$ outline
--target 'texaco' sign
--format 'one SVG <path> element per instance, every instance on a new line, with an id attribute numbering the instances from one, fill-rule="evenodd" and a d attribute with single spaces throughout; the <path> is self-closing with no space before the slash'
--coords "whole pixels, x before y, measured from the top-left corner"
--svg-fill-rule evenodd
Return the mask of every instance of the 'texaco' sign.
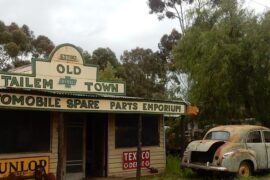
<path id="1" fill-rule="evenodd" d="M 129 152 L 123 152 L 123 169 L 125 170 L 129 169 L 133 169 L 137 168 L 137 151 L 133 151 Z M 149 167 L 150 165 L 150 151 L 148 150 L 144 150 L 146 151 L 142 151 L 141 156 L 142 161 L 141 162 L 141 167 Z"/>
<path id="2" fill-rule="evenodd" d="M 11 173 L 12 174 L 16 176 L 32 176 L 35 170 L 36 166 L 43 166 L 47 174 L 48 173 L 49 165 L 49 158 L 47 157 L 28 157 L 26 158 L 22 158 L 4 159 L 0 159 L 0 178 L 8 177 Z"/>

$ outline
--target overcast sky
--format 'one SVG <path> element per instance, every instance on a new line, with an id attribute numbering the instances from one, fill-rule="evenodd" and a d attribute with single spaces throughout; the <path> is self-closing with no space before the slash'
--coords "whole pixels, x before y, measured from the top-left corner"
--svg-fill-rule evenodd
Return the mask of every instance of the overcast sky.
<path id="1" fill-rule="evenodd" d="M 108 47 L 114 51 L 119 57 L 124 50 L 129 50 L 137 47 L 150 48 L 157 51 L 157 45 L 163 34 L 170 33 L 173 28 L 178 29 L 178 24 L 176 20 L 168 20 L 158 21 L 156 15 L 149 15 L 149 9 L 147 5 L 147 0 L 0 0 L 0 18 L 7 26 L 12 22 L 16 22 L 20 27 L 24 24 L 28 25 L 35 35 L 44 35 L 48 37 L 57 45 L 64 43 L 70 43 L 83 48 L 91 53 L 99 47 Z M 258 13 L 270 8 L 270 0 L 246 0 L 246 5 L 251 8 L 255 8 Z"/>

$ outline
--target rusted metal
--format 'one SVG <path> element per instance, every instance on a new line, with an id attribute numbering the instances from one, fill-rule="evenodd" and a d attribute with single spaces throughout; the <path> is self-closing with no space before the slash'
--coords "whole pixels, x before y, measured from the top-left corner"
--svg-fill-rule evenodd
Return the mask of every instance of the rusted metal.
<path id="1" fill-rule="evenodd" d="M 187 105 L 186 112 L 187 115 L 190 116 L 197 115 L 199 112 L 199 108 L 197 106 Z"/>
<path id="2" fill-rule="evenodd" d="M 265 163 L 270 157 L 270 152 L 265 149 L 266 147 L 263 137 L 263 132 L 267 130 L 270 134 L 270 129 L 262 126 L 246 125 L 225 125 L 212 128 L 206 133 L 203 139 L 191 142 L 187 147 L 183 155 L 181 166 L 191 168 L 196 171 L 197 170 L 224 171 L 233 172 L 237 173 L 241 176 L 241 172 L 239 170 L 241 163 L 248 164 L 250 172 L 255 171 L 262 169 L 270 169 L 269 163 Z M 256 143 L 251 143 L 247 142 L 248 134 L 254 131 L 261 133 L 262 142 Z M 214 134 L 212 133 L 215 132 L 222 134 L 224 132 L 229 133 L 229 137 L 227 139 L 223 140 L 213 138 L 209 140 L 208 133 Z"/>

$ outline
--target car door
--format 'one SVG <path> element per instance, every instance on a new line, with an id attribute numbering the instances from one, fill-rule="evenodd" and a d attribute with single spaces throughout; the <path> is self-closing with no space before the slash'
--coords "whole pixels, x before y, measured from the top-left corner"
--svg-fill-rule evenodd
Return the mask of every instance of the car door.
<path id="1" fill-rule="evenodd" d="M 265 144 L 262 140 L 262 136 L 261 131 L 257 130 L 259 131 L 253 131 L 249 132 L 246 142 L 247 148 L 250 150 L 255 152 L 255 156 L 257 164 L 257 169 L 266 169 L 268 164 L 267 160 L 266 162 L 267 155 L 266 148 L 265 149 Z"/>
<path id="2" fill-rule="evenodd" d="M 267 154 L 267 158 L 268 160 L 267 159 L 268 165 L 267 164 L 268 168 L 269 170 L 270 168 L 270 131 L 263 131 L 263 136 L 265 144 Z"/>

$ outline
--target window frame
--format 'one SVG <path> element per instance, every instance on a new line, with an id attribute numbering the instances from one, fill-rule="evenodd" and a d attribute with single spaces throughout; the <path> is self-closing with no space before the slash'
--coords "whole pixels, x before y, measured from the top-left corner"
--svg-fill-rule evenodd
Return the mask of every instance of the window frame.
<path id="1" fill-rule="evenodd" d="M 265 132 L 269 133 L 270 135 L 270 130 L 264 130 L 262 131 L 263 137 L 263 142 L 266 143 L 270 143 L 270 139 L 269 142 L 267 141 L 265 141 Z"/>
<path id="2" fill-rule="evenodd" d="M 245 142 L 248 143 L 258 144 L 259 143 L 264 143 L 264 141 L 261 130 L 252 130 L 247 133 Z M 260 140 L 262 141 L 258 142 L 248 142 L 249 136 L 252 132 L 253 134 L 255 132 L 259 132 L 260 134 Z"/>
<path id="3" fill-rule="evenodd" d="M 161 119 L 160 115 L 156 115 L 154 114 L 148 115 L 148 114 L 146 115 L 142 115 L 142 125 L 143 126 L 145 120 L 146 122 L 147 120 L 147 116 L 150 116 L 151 118 L 156 117 L 153 119 L 149 119 L 156 121 L 157 128 L 157 132 L 156 132 L 158 137 L 157 138 L 157 142 L 156 144 L 148 145 L 144 145 L 143 138 L 142 141 L 142 147 L 160 147 L 161 143 L 160 138 L 161 137 L 160 132 L 160 125 Z M 116 115 L 124 115 L 122 114 L 116 114 L 114 118 L 114 132 L 115 136 L 114 141 L 114 147 L 115 149 L 119 149 L 134 148 L 138 146 L 136 145 L 124 146 L 117 144 L 117 124 L 117 120 Z M 135 115 L 138 117 L 134 119 L 133 120 L 137 122 L 134 123 L 137 125 L 135 128 L 136 133 L 135 135 L 137 138 L 138 127 L 138 123 L 139 117 L 137 114 L 124 114 L 127 115 Z M 123 121 L 131 121 L 131 120 L 125 119 L 120 119 Z M 143 136 L 143 130 L 144 132 L 143 128 L 142 126 L 142 136 Z M 137 144 L 137 139 L 136 137 L 136 143 L 134 144 Z"/>
<path id="4" fill-rule="evenodd" d="M 37 146 L 35 147 L 32 143 L 36 141 L 32 140 L 33 142 L 30 142 L 31 145 L 30 150 L 24 150 L 10 151 L 0 150 L 0 156 L 4 155 L 21 154 L 27 154 L 46 153 L 51 153 L 52 151 L 52 138 L 53 128 L 52 130 L 53 125 L 53 121 L 51 112 L 47 111 L 39 111 L 19 110 L 14 110 L 4 109 L 0 109 L 0 112 L 4 112 L 4 116 L 10 116 L 8 115 L 12 113 L 16 114 L 13 118 L 15 117 L 14 123 L 16 123 L 18 121 L 23 121 L 33 112 L 38 114 L 38 112 L 48 113 L 46 117 L 48 117 L 48 119 L 44 118 L 44 123 L 48 124 L 49 129 L 45 128 L 45 131 L 49 131 L 46 136 L 48 136 L 43 138 L 47 139 L 47 142 L 44 141 L 43 144 L 44 142 L 43 146 L 48 146 L 43 150 L 32 150 L 36 148 L 36 149 L 41 148 Z M 39 123 L 39 120 L 36 118 L 40 116 L 34 116 L 34 118 L 28 121 L 30 121 L 34 124 Z M 7 136 L 10 136 L 10 133 L 13 133 L 14 131 L 18 132 L 15 127 L 13 130 L 8 132 Z M 27 113 L 26 117 L 22 118 L 20 118 L 20 115 L 26 113 Z M 29 136 L 33 136 L 33 131 L 31 131 L 31 135 Z M 17 112 L 21 112 L 20 113 L 18 116 Z M 18 138 L 19 135 L 15 135 L 18 136 L 15 138 Z M 30 144 L 28 144 L 23 145 L 26 146 Z M 24 129 L 25 132 L 25 127 L 23 127 Z M 1 142 L 0 144 L 1 146 Z"/>

